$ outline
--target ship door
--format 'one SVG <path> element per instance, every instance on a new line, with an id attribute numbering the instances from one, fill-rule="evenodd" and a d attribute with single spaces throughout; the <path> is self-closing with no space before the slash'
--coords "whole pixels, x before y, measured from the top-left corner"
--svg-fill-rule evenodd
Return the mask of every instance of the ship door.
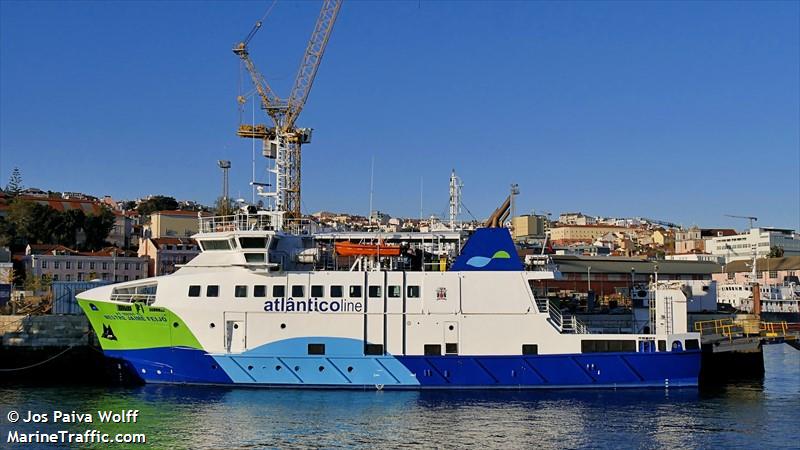
<path id="1" fill-rule="evenodd" d="M 225 312 L 225 348 L 228 353 L 240 353 L 246 351 L 246 317 L 245 313 L 241 313 Z"/>
<path id="2" fill-rule="evenodd" d="M 444 322 L 444 329 L 445 355 L 457 355 L 459 352 L 459 335 L 458 322 Z"/>

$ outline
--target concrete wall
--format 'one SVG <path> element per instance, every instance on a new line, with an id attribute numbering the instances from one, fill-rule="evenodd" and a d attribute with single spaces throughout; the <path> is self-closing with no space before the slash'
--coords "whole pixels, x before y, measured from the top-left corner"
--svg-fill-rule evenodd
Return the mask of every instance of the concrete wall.
<path id="1" fill-rule="evenodd" d="M 90 326 L 86 316 L 66 315 L 28 316 L 11 315 L 9 316 L 0 316 L 0 335 L 2 335 L 2 346 L 7 347 L 45 347 L 54 346 L 63 347 L 75 345 L 92 345 L 96 340 L 93 334 L 89 334 Z"/>

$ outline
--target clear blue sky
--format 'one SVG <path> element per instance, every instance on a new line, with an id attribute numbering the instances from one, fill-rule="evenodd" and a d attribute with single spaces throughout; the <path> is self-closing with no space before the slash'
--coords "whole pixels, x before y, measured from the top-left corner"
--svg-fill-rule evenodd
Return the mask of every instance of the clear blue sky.
<path id="1" fill-rule="evenodd" d="M 800 228 L 800 11 L 798 2 L 422 2 L 345 2 L 308 103 L 298 124 L 315 128 L 314 142 L 304 147 L 303 209 L 367 213 L 371 157 L 375 157 L 375 207 L 395 215 L 418 216 L 420 207 L 420 178 L 424 178 L 424 214 L 446 214 L 448 173 L 454 167 L 464 180 L 464 203 L 477 217 L 485 217 L 503 200 L 512 181 L 520 184 L 518 211 L 582 211 L 589 214 L 651 217 L 691 225 L 745 227 L 746 223 L 723 214 L 756 215 L 763 226 Z M 217 159 L 233 160 L 231 192 L 249 196 L 251 141 L 236 137 L 239 63 L 230 48 L 247 33 L 271 2 L 19 2 L 0 1 L 0 181 L 4 186 L 13 167 L 20 166 L 26 186 L 110 195 L 122 199 L 160 193 L 211 204 L 222 188 Z M 280 1 L 250 46 L 253 59 L 279 93 L 287 94 L 321 3 Z"/>

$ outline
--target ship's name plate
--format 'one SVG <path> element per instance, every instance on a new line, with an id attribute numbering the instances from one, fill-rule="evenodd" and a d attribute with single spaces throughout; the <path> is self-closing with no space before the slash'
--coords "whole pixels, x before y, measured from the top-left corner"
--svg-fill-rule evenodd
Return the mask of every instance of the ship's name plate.
<path id="1" fill-rule="evenodd" d="M 296 300 L 291 297 L 286 299 L 277 299 L 264 301 L 264 312 L 276 312 L 280 313 L 287 312 L 308 312 L 331 313 L 364 313 L 363 302 L 359 300 L 337 299 L 318 299 L 314 298 L 308 299 Z"/>

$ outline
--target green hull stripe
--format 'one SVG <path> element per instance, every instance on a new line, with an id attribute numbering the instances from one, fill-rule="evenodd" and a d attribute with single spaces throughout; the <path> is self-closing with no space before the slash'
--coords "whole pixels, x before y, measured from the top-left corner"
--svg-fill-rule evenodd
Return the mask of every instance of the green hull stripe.
<path id="1" fill-rule="evenodd" d="M 88 318 L 104 350 L 131 350 L 164 347 L 186 347 L 198 349 L 202 349 L 200 343 L 182 320 L 170 310 L 162 307 L 151 307 L 140 303 L 120 304 L 82 299 L 78 297 L 78 302 Z"/>

